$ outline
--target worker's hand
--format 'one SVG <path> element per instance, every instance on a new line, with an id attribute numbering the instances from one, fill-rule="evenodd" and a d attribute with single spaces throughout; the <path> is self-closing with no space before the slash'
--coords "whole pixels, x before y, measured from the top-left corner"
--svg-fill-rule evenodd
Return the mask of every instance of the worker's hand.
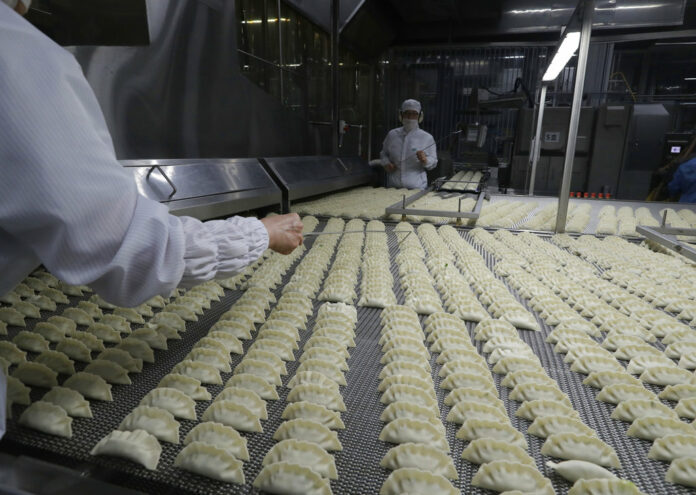
<path id="1" fill-rule="evenodd" d="M 299 216 L 295 212 L 290 214 L 269 216 L 261 220 L 268 232 L 269 238 L 269 248 L 281 254 L 289 254 L 303 242 L 302 230 L 303 226 Z"/>
<path id="2" fill-rule="evenodd" d="M 395 165 L 391 163 L 384 165 L 384 168 L 387 173 L 391 173 L 395 171 L 397 169 L 396 165 Z"/>
<path id="3" fill-rule="evenodd" d="M 427 164 L 427 156 L 424 151 L 421 150 L 416 152 L 416 155 L 419 161 L 423 164 Z"/>

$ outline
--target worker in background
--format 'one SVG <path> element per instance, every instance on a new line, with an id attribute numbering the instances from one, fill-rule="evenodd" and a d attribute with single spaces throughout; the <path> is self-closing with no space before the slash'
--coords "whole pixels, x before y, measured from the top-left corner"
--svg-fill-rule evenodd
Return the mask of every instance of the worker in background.
<path id="1" fill-rule="evenodd" d="M 434 168 L 437 163 L 437 157 L 435 141 L 432 135 L 420 129 L 419 124 L 423 119 L 423 114 L 420 103 L 413 99 L 407 99 L 402 103 L 399 114 L 399 118 L 402 126 L 389 131 L 383 143 L 383 147 L 380 154 L 381 164 L 387 174 L 387 187 L 418 189 L 425 189 L 427 185 L 427 178 L 426 171 Z"/>
<path id="2" fill-rule="evenodd" d="M 233 276 L 255 261 L 268 248 L 287 255 L 302 242 L 302 223 L 296 214 L 274 216 L 261 220 L 239 217 L 203 222 L 194 218 L 170 216 L 166 206 L 139 194 L 133 176 L 117 161 L 111 137 L 97 100 L 74 57 L 21 17 L 29 8 L 31 0 L 0 0 L 0 295 L 7 293 L 40 265 L 68 284 L 87 284 L 108 301 L 119 306 L 135 306 L 156 295 L 169 295 L 175 287 L 190 287 L 208 280 Z"/>
<path id="3" fill-rule="evenodd" d="M 686 203 L 696 203 L 696 157 L 694 157 L 679 166 L 668 185 L 668 191 L 672 197 L 679 197 L 679 202 Z"/>

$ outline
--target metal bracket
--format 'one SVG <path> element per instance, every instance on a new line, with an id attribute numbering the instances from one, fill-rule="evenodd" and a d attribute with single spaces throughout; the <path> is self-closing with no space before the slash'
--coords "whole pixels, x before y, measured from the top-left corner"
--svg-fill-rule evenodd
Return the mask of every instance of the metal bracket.
<path id="1" fill-rule="evenodd" d="M 157 169 L 161 174 L 172 189 L 172 192 L 169 194 L 168 199 L 170 199 L 176 194 L 177 190 L 174 184 L 159 165 L 154 165 L 149 169 L 147 174 L 146 177 L 146 181 L 150 176 L 154 169 Z"/>
<path id="2" fill-rule="evenodd" d="M 667 227 L 653 227 L 637 226 L 636 231 L 648 239 L 666 248 L 674 251 L 693 261 L 696 261 L 696 248 L 677 240 L 676 235 L 689 235 L 696 236 L 696 229 L 690 229 Z"/>
<path id="3" fill-rule="evenodd" d="M 398 214 L 402 215 L 402 222 L 409 215 L 443 217 L 456 218 L 460 220 L 456 223 L 460 226 L 462 218 L 473 219 L 478 219 L 486 195 L 483 191 L 479 193 L 477 199 L 474 209 L 469 212 L 461 212 L 461 198 L 460 200 L 459 211 L 431 210 L 427 210 L 408 208 L 406 207 L 432 191 L 432 185 L 431 188 L 426 189 L 415 194 L 409 197 L 403 196 L 402 200 L 389 206 L 385 210 L 385 215 Z"/>

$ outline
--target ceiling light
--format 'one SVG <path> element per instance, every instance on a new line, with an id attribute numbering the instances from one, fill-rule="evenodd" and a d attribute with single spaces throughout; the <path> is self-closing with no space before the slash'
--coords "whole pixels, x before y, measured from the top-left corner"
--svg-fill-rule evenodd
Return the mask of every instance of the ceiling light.
<path id="1" fill-rule="evenodd" d="M 576 31 L 566 33 L 560 46 L 554 55 L 552 60 L 547 69 L 542 79 L 545 82 L 553 81 L 567 64 L 570 59 L 575 53 L 579 46 L 580 36 L 580 32 Z"/>

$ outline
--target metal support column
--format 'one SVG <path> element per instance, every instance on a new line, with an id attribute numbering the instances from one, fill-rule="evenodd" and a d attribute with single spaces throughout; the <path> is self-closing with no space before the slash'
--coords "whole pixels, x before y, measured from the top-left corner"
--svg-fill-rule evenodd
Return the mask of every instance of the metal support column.
<path id="1" fill-rule="evenodd" d="M 332 126 L 332 152 L 333 156 L 338 156 L 339 150 L 339 135 L 340 131 L 339 114 L 340 106 L 339 99 L 340 95 L 339 76 L 339 24 L 340 0 L 332 0 L 331 7 L 331 60 L 332 104 L 331 118 Z"/>
<path id="2" fill-rule="evenodd" d="M 582 100 L 583 91 L 592 26 L 592 20 L 594 9 L 594 0 L 585 0 L 582 12 L 582 27 L 579 46 L 578 61 L 576 70 L 574 92 L 570 118 L 568 139 L 565 157 L 563 175 L 559 198 L 555 232 L 560 233 L 565 232 L 565 228 L 567 217 L 572 169 L 576 147 L 576 143 Z"/>
<path id="3" fill-rule="evenodd" d="M 537 123 L 535 136 L 531 153 L 532 153 L 531 168 L 531 175 L 529 187 L 529 197 L 534 195 L 536 172 L 538 162 L 540 155 L 541 137 L 542 125 L 544 113 L 547 89 L 547 85 L 543 83 L 541 89 L 537 119 Z"/>
<path id="4" fill-rule="evenodd" d="M 370 66 L 369 84 L 368 89 L 369 93 L 368 98 L 368 112 L 367 135 L 368 140 L 367 145 L 367 159 L 368 161 L 372 159 L 372 145 L 373 123 L 373 114 L 374 100 L 375 82 L 376 72 L 374 62 Z"/>
<path id="5" fill-rule="evenodd" d="M 281 11 L 281 0 L 277 0 L 277 15 L 278 37 L 279 59 L 279 65 L 281 69 L 277 72 L 279 72 L 280 98 L 282 106 L 285 104 L 284 96 L 284 92 L 283 69 L 285 67 L 284 63 L 283 52 L 282 24 Z"/>

